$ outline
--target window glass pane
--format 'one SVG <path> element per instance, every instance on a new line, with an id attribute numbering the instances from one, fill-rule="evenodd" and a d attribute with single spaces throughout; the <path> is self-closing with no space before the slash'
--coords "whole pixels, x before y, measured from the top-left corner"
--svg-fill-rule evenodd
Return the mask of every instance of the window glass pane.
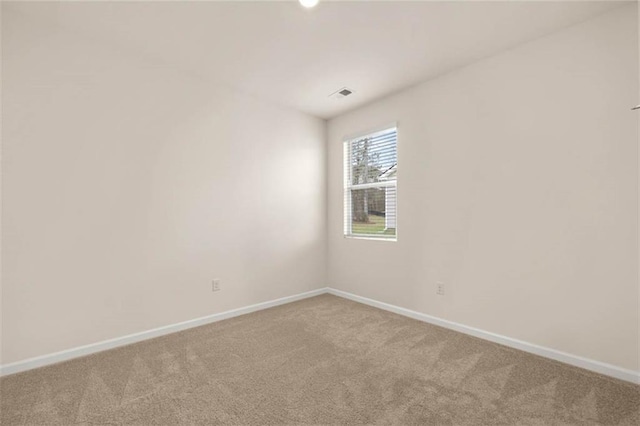
<path id="1" fill-rule="evenodd" d="M 352 209 L 351 216 L 351 231 L 352 235 L 370 235 L 393 238 L 396 234 L 396 186 L 388 186 L 380 188 L 359 189 L 351 190 L 351 205 Z"/>
<path id="2" fill-rule="evenodd" d="M 397 152 L 396 148 L 397 136 L 396 129 L 394 128 L 375 134 L 350 141 L 350 168 L 351 184 L 354 185 L 394 180 L 396 179 L 397 157 Z"/>

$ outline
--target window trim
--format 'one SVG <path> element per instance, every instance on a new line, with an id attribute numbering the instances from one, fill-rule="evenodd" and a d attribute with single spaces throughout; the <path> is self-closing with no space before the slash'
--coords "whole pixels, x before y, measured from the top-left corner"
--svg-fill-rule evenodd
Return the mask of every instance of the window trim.
<path id="1" fill-rule="evenodd" d="M 398 175 L 393 182 L 377 182 L 353 185 L 351 182 L 351 173 L 350 169 L 351 155 L 351 146 L 350 142 L 357 139 L 375 135 L 394 128 L 396 132 L 396 154 L 399 158 L 399 148 L 400 132 L 398 122 L 393 122 L 383 126 L 378 126 L 370 130 L 351 134 L 343 137 L 343 209 L 343 237 L 349 239 L 355 239 L 377 241 L 384 241 L 397 242 L 398 238 L 398 187 L 397 183 Z M 351 190 L 358 189 L 381 188 L 379 187 L 396 187 L 396 231 L 394 237 L 385 237 L 378 234 L 352 234 L 352 215 Z M 399 159 L 395 162 L 399 164 Z"/>

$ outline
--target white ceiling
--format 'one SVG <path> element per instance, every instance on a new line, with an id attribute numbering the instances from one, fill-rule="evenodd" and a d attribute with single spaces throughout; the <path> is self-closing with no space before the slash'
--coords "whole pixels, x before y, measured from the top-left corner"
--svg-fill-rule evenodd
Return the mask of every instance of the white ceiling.
<path id="1" fill-rule="evenodd" d="M 322 1 L 315 9 L 305 10 L 294 0 L 287 1 L 167 2 L 118 2 L 10 3 L 9 8 L 22 13 L 53 21 L 62 26 L 89 33 L 94 37 L 142 51 L 147 55 L 271 101 L 323 118 L 330 118 L 358 106 L 477 60 L 584 20 L 621 5 L 617 2 L 571 1 L 554 2 L 538 1 L 483 2 L 479 1 L 400 1 L 372 2 Z M 354 90 L 355 94 L 341 100 L 331 99 L 327 96 L 345 86 Z"/>

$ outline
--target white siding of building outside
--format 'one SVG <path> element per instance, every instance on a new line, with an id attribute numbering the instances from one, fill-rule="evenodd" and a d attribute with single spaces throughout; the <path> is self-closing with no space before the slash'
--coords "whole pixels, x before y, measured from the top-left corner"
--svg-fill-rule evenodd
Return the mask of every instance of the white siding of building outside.
<path id="1" fill-rule="evenodd" d="M 396 229 L 396 187 L 386 187 L 385 190 L 385 229 Z"/>

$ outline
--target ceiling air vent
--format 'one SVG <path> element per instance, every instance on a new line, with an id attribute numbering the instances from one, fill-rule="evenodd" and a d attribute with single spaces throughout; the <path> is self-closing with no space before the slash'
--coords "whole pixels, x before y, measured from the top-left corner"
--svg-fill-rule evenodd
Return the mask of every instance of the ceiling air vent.
<path id="1" fill-rule="evenodd" d="M 354 93 L 353 92 L 352 90 L 345 87 L 331 94 L 329 97 L 335 99 L 341 99 L 350 95 Z"/>

